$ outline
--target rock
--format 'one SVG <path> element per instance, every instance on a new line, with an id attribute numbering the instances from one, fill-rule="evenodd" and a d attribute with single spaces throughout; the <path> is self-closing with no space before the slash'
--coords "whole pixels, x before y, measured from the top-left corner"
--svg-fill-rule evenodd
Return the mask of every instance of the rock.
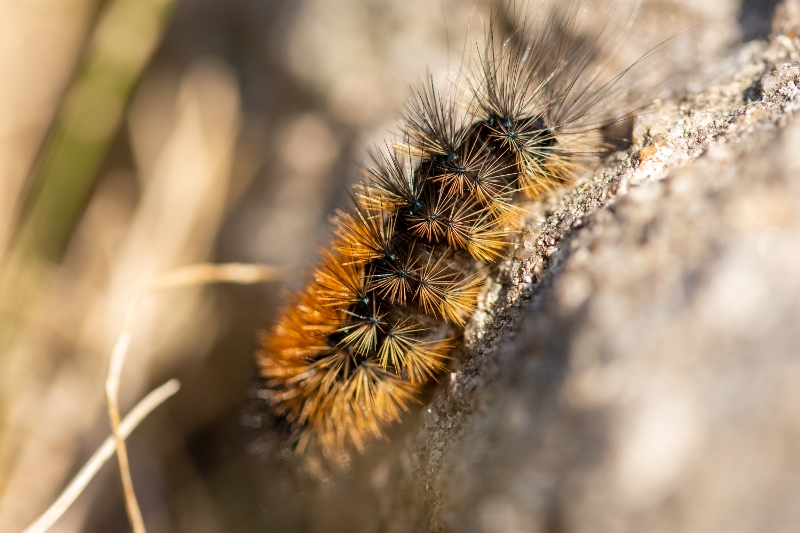
<path id="1" fill-rule="evenodd" d="M 533 205 L 512 258 L 502 265 L 470 329 L 460 366 L 423 414 L 419 436 L 405 440 L 405 451 L 417 457 L 418 490 L 430 509 L 429 531 L 489 532 L 584 531 L 800 531 L 800 389 L 800 177 L 800 118 L 793 117 L 800 108 L 800 39 L 792 32 L 794 1 L 779 8 L 772 40 L 751 43 L 731 54 L 727 76 L 698 94 L 660 105 L 637 121 L 632 149 L 598 173 L 541 205 Z"/>

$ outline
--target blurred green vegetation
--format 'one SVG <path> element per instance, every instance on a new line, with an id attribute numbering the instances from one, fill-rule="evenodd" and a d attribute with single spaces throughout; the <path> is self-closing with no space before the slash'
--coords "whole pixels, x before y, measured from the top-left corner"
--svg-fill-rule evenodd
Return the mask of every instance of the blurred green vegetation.
<path id="1" fill-rule="evenodd" d="M 113 0 L 105 5 L 97 20 L 75 74 L 41 149 L 39 159 L 29 179 L 29 185 L 8 251 L 0 268 L 0 420 L 0 434 L 5 426 L 7 380 L 13 378 L 8 371 L 14 341 L 25 328 L 27 319 L 41 302 L 95 185 L 101 164 L 118 129 L 136 86 L 156 47 L 162 40 L 174 0 Z M 0 473 L 9 457 L 8 450 L 0 449 Z M 0 475 L 0 495 L 6 478 Z"/>

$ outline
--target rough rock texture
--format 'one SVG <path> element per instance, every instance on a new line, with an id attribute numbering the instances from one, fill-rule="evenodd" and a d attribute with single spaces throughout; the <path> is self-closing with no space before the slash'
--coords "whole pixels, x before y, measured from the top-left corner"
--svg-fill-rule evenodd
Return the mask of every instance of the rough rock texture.
<path id="1" fill-rule="evenodd" d="M 693 79 L 676 84 L 692 95 L 654 105 L 635 121 L 632 147 L 574 186 L 525 207 L 528 216 L 509 259 L 496 268 L 451 375 L 436 390 L 421 414 L 411 412 L 404 423 L 390 428 L 388 442 L 377 442 L 340 472 L 295 477 L 296 462 L 282 462 L 293 482 L 282 484 L 279 466 L 270 464 L 258 477 L 272 484 L 261 499 L 265 521 L 259 531 L 504 532 L 800 531 L 800 440 L 800 409 L 800 363 L 794 359 L 800 308 L 800 186 L 795 151 L 800 142 L 800 53 L 798 0 L 785 0 L 777 10 L 773 37 L 737 46 L 729 52 L 738 7 L 743 21 L 768 12 L 758 1 L 703 2 L 653 2 L 650 8 L 674 35 L 697 22 L 699 30 L 664 61 L 653 59 L 653 75 L 667 79 L 683 58 L 704 53 L 721 60 L 701 60 Z M 260 455 L 279 458 L 277 432 L 270 431 L 252 447 Z M 639 56 L 634 46 L 621 61 L 623 65 Z M 715 14 L 696 21 L 694 8 Z M 742 23 L 742 35 L 762 35 Z"/>
<path id="2" fill-rule="evenodd" d="M 431 511 L 429 530 L 468 532 L 596 531 L 800 531 L 800 326 L 800 119 L 792 117 L 800 107 L 800 40 L 788 29 L 798 25 L 781 18 L 771 41 L 749 43 L 721 66 L 717 84 L 692 97 L 660 106 L 637 121 L 632 149 L 595 176 L 543 204 L 528 206 L 531 213 L 512 258 L 501 269 L 469 331 L 462 365 L 424 413 L 423 432 L 405 445 L 418 453 L 421 489 Z"/>

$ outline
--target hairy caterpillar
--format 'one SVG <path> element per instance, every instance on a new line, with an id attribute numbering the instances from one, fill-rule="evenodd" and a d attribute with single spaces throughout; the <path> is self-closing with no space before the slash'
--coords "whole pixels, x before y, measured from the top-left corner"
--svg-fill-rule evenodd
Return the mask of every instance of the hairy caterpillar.
<path id="1" fill-rule="evenodd" d="M 264 335 L 257 359 L 268 387 L 267 396 L 275 414 L 289 421 L 300 454 L 311 445 L 330 456 L 352 444 L 360 451 L 415 402 L 422 387 L 444 370 L 459 332 L 473 312 L 486 275 L 486 266 L 502 256 L 519 210 L 513 203 L 518 192 L 534 199 L 571 180 L 585 159 L 595 158 L 605 151 L 599 131 L 616 120 L 613 104 L 626 92 L 620 81 L 631 67 L 611 76 L 599 58 L 598 42 L 607 36 L 610 26 L 598 23 L 588 34 L 577 31 L 581 2 L 568 2 L 566 8 L 551 10 L 531 20 L 515 16 L 514 9 L 496 10 L 477 60 L 441 91 L 430 80 L 417 90 L 408 105 L 398 141 L 374 151 L 363 182 L 355 186 L 353 206 L 333 217 L 333 242 L 321 252 L 322 259 L 305 289 L 292 297 L 270 333 Z"/>

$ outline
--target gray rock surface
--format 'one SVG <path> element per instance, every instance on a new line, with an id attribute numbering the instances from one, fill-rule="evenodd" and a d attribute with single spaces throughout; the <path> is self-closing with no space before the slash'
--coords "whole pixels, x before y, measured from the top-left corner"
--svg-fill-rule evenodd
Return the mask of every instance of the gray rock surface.
<path id="1" fill-rule="evenodd" d="M 800 118 L 800 41 L 792 31 L 793 2 L 778 10 L 773 38 L 744 45 L 721 64 L 717 83 L 693 96 L 660 105 L 636 122 L 633 147 L 595 175 L 543 203 L 527 206 L 530 213 L 512 258 L 502 265 L 469 330 L 461 365 L 423 414 L 422 433 L 406 442 L 406 452 L 419 458 L 420 490 L 431 511 L 429 531 L 507 532 L 800 531 L 800 232 Z"/>

